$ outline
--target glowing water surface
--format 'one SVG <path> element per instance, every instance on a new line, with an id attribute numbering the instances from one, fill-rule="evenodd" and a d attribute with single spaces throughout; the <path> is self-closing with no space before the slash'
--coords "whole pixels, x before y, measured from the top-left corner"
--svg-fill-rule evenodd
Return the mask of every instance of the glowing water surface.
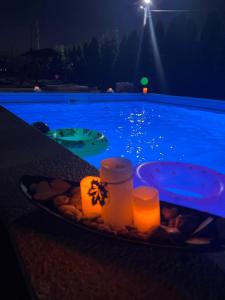
<path id="1" fill-rule="evenodd" d="M 103 153 L 94 157 L 89 157 L 85 159 L 98 168 L 102 159 L 113 156 L 122 156 L 131 159 L 134 165 L 149 161 L 161 160 L 178 161 L 184 161 L 206 166 L 219 171 L 225 173 L 225 114 L 208 111 L 195 110 L 179 107 L 155 104 L 148 102 L 143 102 L 138 100 L 135 102 L 111 102 L 79 104 L 4 104 L 5 107 L 29 123 L 37 121 L 41 121 L 45 122 L 53 129 L 76 127 L 87 128 L 100 131 L 105 134 L 109 141 L 109 148 Z"/>

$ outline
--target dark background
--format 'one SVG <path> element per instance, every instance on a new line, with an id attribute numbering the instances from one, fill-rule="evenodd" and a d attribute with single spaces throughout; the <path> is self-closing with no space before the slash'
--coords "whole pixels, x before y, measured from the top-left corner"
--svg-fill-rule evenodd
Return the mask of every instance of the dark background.
<path id="1" fill-rule="evenodd" d="M 153 12 L 153 26 L 148 24 L 143 29 L 143 12 L 140 8 L 142 0 L 8 0 L 1 3 L 0 14 L 0 87 L 32 87 L 37 84 L 44 88 L 49 84 L 75 84 L 88 86 L 104 91 L 111 87 L 115 88 L 117 82 L 131 82 L 134 86 L 134 91 L 141 91 L 140 78 L 146 75 L 149 79 L 149 88 L 151 92 L 200 97 L 225 99 L 225 0 L 152 0 L 151 10 L 164 10 L 164 12 Z M 151 35 L 150 27 L 155 29 L 155 42 Z M 171 12 L 165 12 L 165 10 L 178 10 Z M 155 48 L 158 44 L 158 56 Z M 159 55 L 161 59 L 161 68 L 160 70 Z"/>
<path id="2" fill-rule="evenodd" d="M 130 32 L 134 29 L 140 30 L 142 20 L 143 12 L 138 9 L 141 1 L 131 0 L 9 0 L 5 1 L 1 0 L 0 11 L 0 51 L 13 51 L 17 53 L 25 50 L 30 47 L 30 31 L 35 19 L 38 18 L 40 26 L 40 43 L 42 48 L 49 47 L 61 44 L 72 44 L 89 39 L 93 36 L 99 36 L 109 30 L 118 29 L 121 34 Z M 213 10 L 217 10 L 220 14 L 225 13 L 225 0 L 153 0 L 155 8 L 162 9 L 188 9 L 193 10 L 190 14 L 198 22 L 199 26 L 204 22 L 207 11 Z M 161 13 L 160 16 L 165 23 L 170 19 L 173 14 L 169 13 Z"/>

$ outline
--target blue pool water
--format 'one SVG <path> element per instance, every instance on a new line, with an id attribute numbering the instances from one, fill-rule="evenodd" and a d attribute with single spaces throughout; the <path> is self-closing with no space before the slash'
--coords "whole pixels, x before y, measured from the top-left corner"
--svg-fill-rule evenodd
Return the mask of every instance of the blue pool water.
<path id="1" fill-rule="evenodd" d="M 122 156 L 131 159 L 134 165 L 149 161 L 161 160 L 178 161 L 184 161 L 204 165 L 219 171 L 225 173 L 225 114 L 209 111 L 204 111 L 172 106 L 160 105 L 149 102 L 136 101 L 134 102 L 111 102 L 79 104 L 65 104 L 3 104 L 6 108 L 20 117 L 27 122 L 44 121 L 53 129 L 73 127 L 79 127 L 93 129 L 97 130 L 105 134 L 109 141 L 109 148 L 103 153 L 94 157 L 87 158 L 88 161 L 98 167 L 101 159 L 113 156 Z"/>

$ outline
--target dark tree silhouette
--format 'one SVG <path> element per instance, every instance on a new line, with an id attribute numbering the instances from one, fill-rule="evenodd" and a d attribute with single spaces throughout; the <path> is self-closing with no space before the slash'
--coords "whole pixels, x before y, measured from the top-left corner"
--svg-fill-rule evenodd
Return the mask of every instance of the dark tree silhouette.
<path id="1" fill-rule="evenodd" d="M 114 85 L 114 68 L 118 50 L 118 36 L 117 32 L 113 32 L 105 35 L 101 40 L 101 45 L 100 49 L 101 57 L 101 86 L 103 89 L 107 89 L 109 87 Z"/>
<path id="2" fill-rule="evenodd" d="M 101 76 L 100 75 L 100 49 L 98 40 L 95 38 L 93 38 L 89 44 L 85 45 L 84 50 L 84 58 L 86 65 L 86 72 L 87 77 L 86 78 L 90 84 L 91 85 L 98 85 L 100 81 Z"/>
<path id="3" fill-rule="evenodd" d="M 218 61 L 220 50 L 222 45 L 221 36 L 221 22 L 219 17 L 216 12 L 211 12 L 208 16 L 204 27 L 202 31 L 200 42 L 199 64 L 200 68 L 201 76 L 201 84 L 200 89 L 204 95 L 209 97 L 213 96 L 213 94 L 217 93 L 218 67 L 219 62 Z"/>
<path id="4" fill-rule="evenodd" d="M 116 59 L 115 68 L 115 75 L 116 81 L 126 81 L 127 79 L 127 65 L 128 67 L 127 58 L 128 57 L 127 50 L 127 37 L 125 36 L 123 36 L 122 41 L 121 41 L 119 46 L 118 55 Z"/>
<path id="5" fill-rule="evenodd" d="M 140 78 L 144 76 L 150 77 L 150 91 L 180 95 L 219 98 L 225 98 L 225 37 L 223 33 L 225 29 L 225 22 L 221 21 L 222 13 L 211 12 L 206 18 L 204 26 L 198 31 L 194 20 L 188 14 L 178 14 L 174 16 L 166 28 L 157 15 L 152 18 L 156 42 L 164 71 L 167 85 L 166 90 L 163 85 L 158 63 L 149 23 L 143 29 L 143 38 L 140 42 L 141 32 L 134 31 L 120 39 L 117 31 L 105 34 L 101 39 L 94 38 L 90 41 L 80 44 L 60 47 L 55 50 L 51 49 L 32 50 L 25 54 L 27 59 L 17 72 L 19 78 L 22 82 L 27 78 L 38 80 L 43 79 L 54 79 L 55 73 L 62 81 L 100 87 L 103 91 L 117 82 L 126 81 L 133 82 L 135 85 L 140 82 Z M 139 54 L 139 63 L 137 63 L 138 50 L 141 50 Z"/>
<path id="6" fill-rule="evenodd" d="M 130 35 L 129 34 L 127 40 L 126 53 L 127 63 L 126 65 L 127 75 L 125 79 L 130 82 L 134 82 L 135 78 L 135 72 L 138 48 L 139 39 L 136 31 L 132 31 Z"/>
<path id="7" fill-rule="evenodd" d="M 197 35 L 196 26 L 193 20 L 188 18 L 183 15 L 177 15 L 171 22 L 168 28 L 166 36 L 165 47 L 166 51 L 165 58 L 164 62 L 168 81 L 169 85 L 169 91 L 174 94 L 180 94 L 184 90 L 188 90 L 191 86 L 191 82 L 195 79 L 191 76 L 193 76 L 193 72 L 192 68 L 194 67 L 196 51 L 197 51 L 196 42 Z"/>

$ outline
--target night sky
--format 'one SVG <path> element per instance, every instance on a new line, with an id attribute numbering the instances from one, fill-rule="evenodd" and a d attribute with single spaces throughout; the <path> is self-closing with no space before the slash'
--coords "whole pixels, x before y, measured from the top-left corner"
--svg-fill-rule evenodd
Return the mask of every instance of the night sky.
<path id="1" fill-rule="evenodd" d="M 28 49 L 30 45 L 30 28 L 37 16 L 40 24 L 40 35 L 41 47 L 48 47 L 63 44 L 71 44 L 89 39 L 93 36 L 100 36 L 105 32 L 114 29 L 118 29 L 121 34 L 129 32 L 133 29 L 139 29 L 142 21 L 142 12 L 138 9 L 139 5 L 137 0 L 7 0 L 5 1 L 1 0 L 0 13 L 0 50 L 7 51 L 14 49 L 15 52 L 20 52 Z M 152 0 L 155 4 L 156 8 L 175 9 L 184 9 L 217 10 L 221 11 L 223 7 L 225 16 L 225 0 Z M 199 14 L 197 19 L 201 19 L 203 14 Z"/>

